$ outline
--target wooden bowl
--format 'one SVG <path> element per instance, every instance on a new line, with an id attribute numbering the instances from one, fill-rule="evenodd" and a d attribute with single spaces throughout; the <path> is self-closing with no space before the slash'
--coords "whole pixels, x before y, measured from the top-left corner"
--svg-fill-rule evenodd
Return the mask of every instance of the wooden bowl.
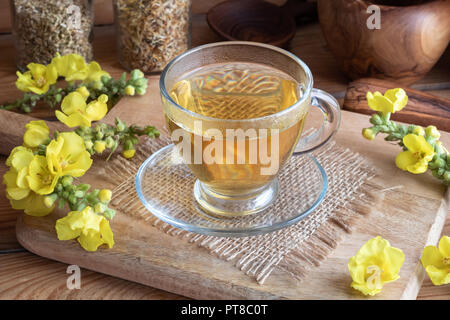
<path id="1" fill-rule="evenodd" d="M 282 47 L 286 46 L 295 34 L 296 26 L 294 18 L 286 13 L 281 7 L 261 0 L 233 0 L 220 3 L 209 10 L 207 17 L 207 22 L 212 29 L 221 36 L 229 40 L 253 41 L 267 43 L 273 45 Z"/>
<path id="2" fill-rule="evenodd" d="M 445 50 L 450 40 L 450 0 L 359 0 L 318 0 L 318 8 L 319 18 L 323 33 L 328 45 L 346 74 L 353 79 L 364 77 L 372 77 L 397 81 L 406 84 L 411 84 L 425 75 L 437 62 Z M 367 20 L 372 13 L 367 13 L 367 7 L 373 4 L 379 5 L 381 16 L 381 28 L 370 30 L 367 26 Z"/>

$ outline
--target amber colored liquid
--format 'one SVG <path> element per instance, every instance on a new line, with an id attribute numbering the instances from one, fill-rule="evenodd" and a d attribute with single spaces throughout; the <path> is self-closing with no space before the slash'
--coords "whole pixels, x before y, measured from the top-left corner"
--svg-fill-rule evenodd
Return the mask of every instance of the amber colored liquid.
<path id="1" fill-rule="evenodd" d="M 275 69 L 256 64 L 241 63 L 216 64 L 200 68 L 182 77 L 173 87 L 170 93 L 173 100 L 186 109 L 211 118 L 240 120 L 258 118 L 274 114 L 287 108 L 299 100 L 301 93 L 298 83 L 287 75 Z M 260 153 L 260 144 L 267 146 L 266 153 L 273 161 L 277 161 L 280 169 L 292 153 L 302 132 L 306 111 L 297 121 L 288 127 L 282 127 L 278 132 L 268 131 L 267 136 L 247 137 L 240 140 L 240 148 L 237 140 L 231 148 L 225 136 L 222 141 L 224 153 L 222 163 L 208 163 L 194 164 L 193 154 L 196 148 L 201 148 L 201 152 L 218 139 L 197 139 L 201 144 L 194 144 L 197 133 L 187 130 L 183 123 L 183 119 L 172 119 L 166 115 L 167 127 L 171 133 L 177 129 L 185 130 L 183 135 L 189 135 L 191 143 L 191 155 L 183 155 L 187 161 L 190 168 L 197 178 L 213 190 L 223 195 L 240 195 L 256 192 L 273 179 L 277 172 L 270 174 L 261 174 L 261 168 L 270 167 L 256 156 L 256 162 L 254 152 Z M 225 160 L 225 151 L 232 154 L 235 161 L 231 164 Z M 279 152 L 273 152 L 272 142 L 277 143 Z M 224 124 L 218 119 L 217 128 L 223 128 Z"/>

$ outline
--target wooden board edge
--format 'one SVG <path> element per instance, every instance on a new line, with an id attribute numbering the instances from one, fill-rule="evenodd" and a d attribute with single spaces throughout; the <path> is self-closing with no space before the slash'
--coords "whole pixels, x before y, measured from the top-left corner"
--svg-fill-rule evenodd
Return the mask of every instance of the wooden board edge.
<path id="1" fill-rule="evenodd" d="M 60 252 L 64 252 L 60 259 L 56 259 L 42 251 L 35 241 L 36 233 L 47 232 L 28 227 L 23 220 L 24 213 L 18 216 L 16 224 L 16 236 L 19 243 L 28 251 L 39 256 L 55 261 L 71 265 L 74 264 L 86 269 L 122 279 L 123 279 L 194 299 L 208 299 L 215 300 L 230 299 L 247 300 L 245 299 L 260 300 L 287 299 L 284 297 L 272 294 L 263 290 L 242 286 L 232 282 L 228 283 L 217 279 L 206 279 L 197 273 L 165 266 L 158 267 L 156 264 L 147 264 L 143 263 L 142 267 L 146 269 L 146 274 L 148 275 L 145 279 L 134 277 L 132 272 L 128 272 L 121 264 L 114 268 L 108 268 L 107 260 L 110 254 L 116 254 L 113 252 L 104 251 L 99 254 L 99 258 L 94 263 L 88 258 L 83 257 L 91 253 L 81 251 L 84 255 L 76 261 L 72 260 L 70 254 L 72 250 L 83 250 L 78 248 L 67 247 L 67 243 L 59 242 Z M 214 290 L 207 290 L 210 288 L 214 288 Z M 204 294 L 209 291 L 209 295 Z"/>
<path id="2" fill-rule="evenodd" d="M 447 188 L 440 207 L 433 223 L 430 228 L 425 246 L 430 245 L 436 245 L 439 241 L 442 231 L 444 227 L 447 216 L 450 209 L 450 189 Z M 414 273 L 411 277 L 406 286 L 401 297 L 401 300 L 416 300 L 424 279 L 425 277 L 425 271 L 420 261 L 418 261 L 416 265 Z"/>

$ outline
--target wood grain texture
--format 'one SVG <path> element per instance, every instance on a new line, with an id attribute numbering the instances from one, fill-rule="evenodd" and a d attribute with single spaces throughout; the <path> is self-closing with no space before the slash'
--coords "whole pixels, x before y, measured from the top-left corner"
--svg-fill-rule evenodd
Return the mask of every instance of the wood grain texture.
<path id="1" fill-rule="evenodd" d="M 343 99 L 348 79 L 340 72 L 332 54 L 328 48 L 318 25 L 314 24 L 300 27 L 290 44 L 289 49 L 307 63 L 314 74 L 315 86 L 328 91 Z M 31 254 L 16 254 L 0 255 L 0 266 L 7 255 L 15 271 L 27 270 L 14 278 L 12 272 L 2 272 L 0 267 L 0 299 L 16 297 L 20 299 L 46 299 L 50 294 L 40 286 L 29 284 L 28 280 L 35 273 L 40 275 L 52 264 L 63 265 Z M 123 290 L 118 289 L 117 282 L 131 284 L 129 282 L 97 273 L 91 273 L 98 275 L 89 279 L 89 291 L 83 284 L 79 294 L 71 293 L 64 287 L 60 290 L 53 290 L 52 297 L 57 298 L 78 299 L 101 298 L 96 292 L 110 292 L 104 298 L 112 297 L 120 299 L 150 298 L 142 293 L 141 288 L 151 289 L 157 299 L 172 299 L 174 295 L 163 291 L 142 286 L 128 286 Z M 15 87 L 14 53 L 11 35 L 0 35 L 0 103 L 19 97 L 21 93 Z M 115 34 L 113 26 L 95 27 L 94 49 L 96 58 L 107 71 L 117 77 L 123 70 L 118 63 L 115 48 Z M 432 94 L 450 98 L 449 84 L 450 80 L 450 50 L 447 50 L 433 69 L 422 79 L 412 86 L 414 89 L 429 90 Z M 221 0 L 193 0 L 192 9 L 193 13 L 192 34 L 193 46 L 221 40 L 207 25 L 205 13 Z M 20 247 L 15 236 L 15 225 L 18 212 L 11 209 L 4 193 L 0 189 L 0 250 L 14 250 Z M 145 114 L 129 121 L 144 124 L 153 123 L 153 119 L 157 119 L 161 111 L 153 105 L 160 101 L 133 100 L 140 105 Z M 418 299 L 450 299 L 450 290 L 448 286 L 434 287 L 427 278 Z M 67 278 L 64 267 L 61 274 L 46 278 L 46 286 L 53 288 L 62 288 Z M 46 119 L 54 117 L 54 112 L 47 109 L 38 109 L 31 115 Z M 15 285 L 19 285 L 25 294 L 10 294 Z M 450 235 L 450 216 L 442 234 Z M 151 80 L 149 89 L 158 92 L 158 86 Z M 0 158 L 0 174 L 5 171 L 4 159 Z M 385 164 L 392 165 L 396 150 L 392 149 L 393 154 L 392 159 L 386 159 Z M 0 10 L 0 23 L 4 22 L 5 10 Z M 349 280 L 346 273 L 343 287 L 347 288 Z M 281 6 L 285 0 L 272 1 Z M 0 0 L 0 7 L 8 0 Z M 32 261 L 28 256 L 35 257 Z"/>
<path id="2" fill-rule="evenodd" d="M 56 241 L 54 223 L 58 216 L 57 212 L 38 220 L 21 214 L 16 226 L 18 241 L 30 251 L 46 257 L 155 287 L 193 298 L 214 299 L 286 299 L 324 299 L 328 298 L 345 299 L 359 299 L 363 297 L 349 287 L 350 280 L 346 266 L 349 259 L 365 241 L 374 236 L 380 235 L 390 240 L 393 245 L 402 248 L 407 258 L 401 272 L 401 279 L 373 299 L 415 299 L 424 273 L 418 262 L 424 244 L 436 243 L 441 232 L 448 209 L 448 203 L 443 200 L 445 188 L 429 175 L 415 176 L 399 171 L 392 160 L 398 152 L 397 146 L 388 145 L 380 139 L 369 143 L 361 143 L 360 130 L 369 121 L 367 116 L 343 111 L 343 125 L 336 138 L 340 144 L 363 154 L 378 167 L 380 175 L 370 182 L 381 188 L 399 188 L 394 192 L 385 192 L 365 217 L 358 220 L 352 233 L 344 238 L 342 243 L 330 255 L 323 264 L 307 274 L 308 281 L 297 283 L 283 270 L 276 269 L 262 287 L 228 262 L 216 258 L 203 249 L 166 234 L 129 215 L 119 212 L 112 224 L 116 244 L 113 249 L 99 251 L 93 254 L 85 252 L 74 242 Z M 160 127 L 164 124 L 158 93 L 151 90 L 138 101 L 146 102 L 146 108 L 136 104 L 134 99 L 122 99 L 113 111 L 124 110 L 124 121 L 138 116 L 143 119 L 151 118 L 153 123 Z M 82 180 L 91 183 L 102 183 L 103 187 L 112 187 L 118 183 L 111 179 L 106 179 L 101 175 L 102 165 L 98 160 Z M 450 134 L 443 133 L 442 141 L 450 143 Z M 151 83 L 157 83 L 157 77 L 151 79 Z"/>
<path id="3" fill-rule="evenodd" d="M 346 74 L 353 79 L 364 77 L 373 77 L 387 79 L 393 79 L 406 84 L 411 84 L 425 75 L 436 63 L 448 45 L 450 38 L 450 0 L 420 1 L 414 0 L 402 2 L 416 5 L 394 7 L 399 1 L 385 1 L 380 3 L 388 3 L 394 6 L 379 5 L 381 13 L 381 22 L 380 29 L 369 30 L 366 23 L 370 15 L 366 10 L 371 4 L 381 2 L 364 0 L 359 1 L 345 0 L 318 0 L 318 6 L 319 18 L 324 35 L 339 64 Z"/>
<path id="4" fill-rule="evenodd" d="M 0 255 L 0 299 L 38 299 L 42 300 L 71 299 L 77 300 L 84 299 L 105 299 L 112 300 L 116 299 L 151 300 L 156 299 L 160 300 L 173 299 L 187 299 L 184 297 L 139 284 L 112 277 L 85 269 L 81 269 L 81 278 L 80 289 L 68 290 L 66 283 L 70 274 L 66 274 L 68 265 L 40 257 L 27 252 L 23 253 L 7 254 Z M 41 285 L 45 282 L 45 286 Z"/>
<path id="5" fill-rule="evenodd" d="M 395 120 L 424 126 L 435 125 L 438 129 L 450 132 L 450 99 L 440 97 L 424 92 L 405 87 L 404 88 L 408 96 L 408 105 L 400 112 L 391 115 L 391 119 Z M 397 83 L 371 78 L 366 78 L 352 81 L 348 86 L 343 105 L 343 109 L 365 114 L 371 114 L 375 112 L 369 108 L 367 103 L 366 94 L 368 91 L 373 92 L 378 91 L 383 93 L 390 89 L 402 86 Z"/>

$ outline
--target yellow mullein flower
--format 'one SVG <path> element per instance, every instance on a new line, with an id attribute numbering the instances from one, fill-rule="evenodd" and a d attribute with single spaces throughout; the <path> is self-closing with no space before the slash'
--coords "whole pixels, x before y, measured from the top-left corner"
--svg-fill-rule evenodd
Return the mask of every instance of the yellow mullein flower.
<path id="1" fill-rule="evenodd" d="M 403 170 L 408 171 L 415 174 L 420 174 L 426 172 L 428 167 L 428 163 L 432 160 L 435 153 L 433 147 L 427 142 L 423 136 L 419 136 L 414 134 L 407 134 L 403 139 L 403 143 L 408 150 L 404 151 L 397 155 L 395 160 L 397 167 Z"/>
<path id="2" fill-rule="evenodd" d="M 367 97 L 368 104 L 370 108 L 376 111 L 382 112 L 384 114 L 390 113 L 394 113 L 403 109 L 406 105 L 408 101 L 408 97 L 403 89 L 399 88 L 391 89 L 386 91 L 384 95 L 377 91 L 372 94 L 371 92 L 367 92 L 366 99 Z"/>
<path id="3" fill-rule="evenodd" d="M 444 235 L 439 242 L 438 249 L 434 246 L 427 246 L 424 250 L 421 259 L 422 264 L 434 285 L 442 285 L 450 283 L 450 237 Z"/>
<path id="4" fill-rule="evenodd" d="M 24 210 L 25 213 L 32 216 L 44 216 L 52 212 L 55 206 L 48 207 L 44 201 L 46 196 L 39 195 L 31 191 L 27 197 L 19 200 L 10 199 L 10 202 L 13 209 L 20 210 Z"/>
<path id="5" fill-rule="evenodd" d="M 30 194 L 30 190 L 29 185 L 27 180 L 29 165 L 32 160 L 34 156 L 32 152 L 26 148 L 22 147 L 17 147 L 12 150 L 10 155 L 7 160 L 7 165 L 10 166 L 10 170 L 5 173 L 3 177 L 3 182 L 6 186 L 6 192 L 9 199 L 18 200 L 24 199 Z"/>
<path id="6" fill-rule="evenodd" d="M 32 151 L 20 145 L 12 150 L 6 162 L 7 165 L 11 167 L 9 171 L 3 176 L 3 182 L 7 185 L 6 192 L 7 198 L 9 199 L 13 209 L 24 210 L 26 214 L 34 216 L 42 216 L 46 215 L 52 211 L 53 207 L 47 207 L 44 203 L 44 197 L 37 194 L 31 191 L 28 183 L 29 165 L 34 158 Z"/>
<path id="7" fill-rule="evenodd" d="M 61 106 L 62 112 L 58 110 L 55 113 L 58 120 L 70 127 L 82 126 L 85 127 L 90 127 L 92 121 L 101 120 L 106 114 L 108 110 L 106 102 L 108 101 L 108 95 L 103 94 L 96 100 L 92 101 L 87 105 L 84 97 L 79 92 L 72 92 L 64 98 Z"/>
<path id="8" fill-rule="evenodd" d="M 69 240 L 78 238 L 78 241 L 83 248 L 88 251 L 96 251 L 100 245 L 107 244 L 109 248 L 112 248 L 114 244 L 113 235 L 108 221 L 104 216 L 98 215 L 93 211 L 91 207 L 87 207 L 82 211 L 72 211 L 65 217 L 57 220 L 55 228 L 56 228 L 57 234 L 59 240 Z"/>
<path id="9" fill-rule="evenodd" d="M 24 92 L 32 92 L 40 95 L 48 91 L 50 85 L 56 83 L 58 76 L 57 70 L 53 65 L 45 66 L 41 64 L 31 63 L 26 66 L 29 70 L 22 74 L 18 70 L 17 73 L 18 78 L 16 84 L 18 89 Z"/>
<path id="10" fill-rule="evenodd" d="M 56 69 L 59 75 L 64 77 L 66 81 L 83 80 L 87 77 L 87 66 L 85 61 L 83 57 L 77 54 L 70 54 L 62 56 L 58 53 L 56 57 L 52 59 L 51 63 Z"/>
<path id="11" fill-rule="evenodd" d="M 399 277 L 398 273 L 404 261 L 404 254 L 400 249 L 391 247 L 388 241 L 379 236 L 366 242 L 360 249 L 355 256 L 351 257 L 348 263 L 348 268 L 353 280 L 350 286 L 366 295 L 374 295 L 380 292 L 384 284 L 397 280 Z"/>
<path id="12" fill-rule="evenodd" d="M 101 67 L 97 62 L 93 61 L 87 65 L 87 71 L 86 78 L 82 81 L 86 83 L 96 81 L 100 81 L 103 76 L 111 77 L 109 73 L 101 69 Z"/>
<path id="13" fill-rule="evenodd" d="M 92 163 L 89 152 L 85 149 L 84 141 L 80 136 L 73 132 L 64 132 L 59 134 L 56 140 L 52 140 L 46 149 L 46 157 L 50 173 L 58 176 L 69 175 L 75 177 L 80 177 L 89 169 Z"/>
<path id="14" fill-rule="evenodd" d="M 31 121 L 25 125 L 26 131 L 23 138 L 24 146 L 30 148 L 35 148 L 42 144 L 49 139 L 49 129 L 45 122 L 46 121 L 39 120 L 37 121 Z"/>
<path id="15" fill-rule="evenodd" d="M 56 185 L 60 176 L 51 172 L 48 167 L 46 157 L 39 155 L 35 155 L 32 161 L 30 162 L 28 171 L 30 172 L 27 178 L 30 189 L 37 193 L 41 195 L 45 195 L 49 194 L 53 192 Z"/>

